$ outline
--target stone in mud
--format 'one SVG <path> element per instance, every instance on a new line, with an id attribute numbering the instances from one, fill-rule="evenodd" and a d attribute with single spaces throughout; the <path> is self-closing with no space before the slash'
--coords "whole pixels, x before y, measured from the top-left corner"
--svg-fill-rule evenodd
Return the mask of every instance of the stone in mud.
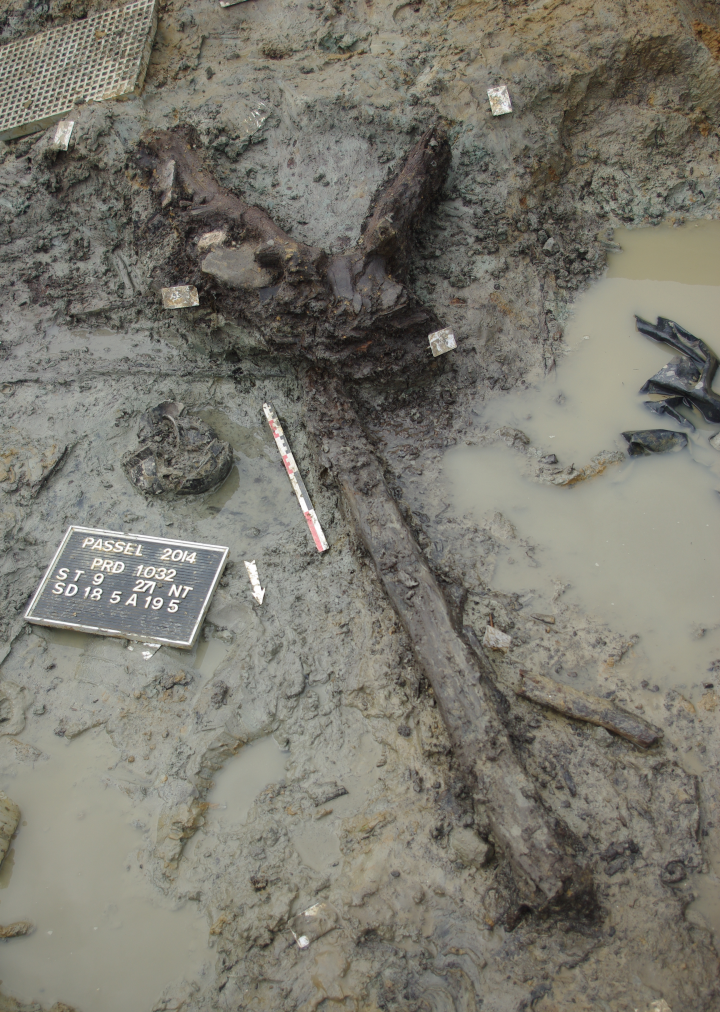
<path id="1" fill-rule="evenodd" d="M 347 789 L 342 785 L 334 781 L 324 783 L 313 784 L 306 788 L 316 807 L 319 807 L 337 798 L 348 794 Z"/>
<path id="2" fill-rule="evenodd" d="M 473 829 L 457 827 L 452 830 L 449 843 L 457 859 L 464 865 L 479 869 L 490 861 L 494 853 L 494 847 L 489 843 L 481 839 Z"/>
<path id="3" fill-rule="evenodd" d="M 211 275 L 232 287 L 248 289 L 258 289 L 266 287 L 272 284 L 273 277 L 270 271 L 263 268 L 256 262 L 252 248 L 249 244 L 244 244 L 236 249 L 218 248 L 213 250 L 204 260 L 201 267 L 203 272 Z M 198 244 L 199 250 L 202 238 Z"/>
<path id="4" fill-rule="evenodd" d="M 0 490 L 6 493 L 16 494 L 21 501 L 26 503 L 35 498 L 53 474 L 62 466 L 70 447 L 66 444 L 53 442 L 41 447 L 37 445 L 15 427 L 9 426 L 0 433 L 2 448 L 0 452 Z"/>
<path id="5" fill-rule="evenodd" d="M 155 855 L 163 861 L 165 873 L 169 878 L 176 872 L 180 856 L 186 839 L 192 836 L 196 829 L 204 823 L 204 815 L 207 805 L 193 801 L 188 804 L 180 804 L 162 811 L 157 821 Z"/>
<path id="6" fill-rule="evenodd" d="M 222 246 L 225 242 L 227 238 L 227 233 L 222 230 L 214 230 L 201 235 L 197 242 L 197 249 L 198 253 L 213 249 L 218 246 Z"/>
<path id="7" fill-rule="evenodd" d="M 233 463 L 233 450 L 229 443 L 220 440 L 214 430 L 201 419 L 185 414 L 184 404 L 167 400 L 141 415 L 138 431 L 139 448 L 126 454 L 121 463 L 130 481 L 141 491 L 148 495 L 171 493 L 182 495 L 200 494 L 218 486 L 227 476 Z"/>
<path id="8" fill-rule="evenodd" d="M 493 537 L 504 541 L 517 539 L 517 533 L 515 528 L 511 522 L 501 513 L 497 511 L 485 521 L 484 526 Z"/>
<path id="9" fill-rule="evenodd" d="M 653 429 L 651 430 L 641 430 L 633 432 L 623 432 L 622 435 L 628 443 L 628 454 L 632 456 L 645 455 L 670 451 L 676 451 L 686 447 L 688 443 L 687 435 L 671 430 Z"/>
<path id="10" fill-rule="evenodd" d="M 558 486 L 569 487 L 587 479 L 602 474 L 610 464 L 618 463 L 624 460 L 624 454 L 620 451 L 603 451 L 591 458 L 588 464 L 578 468 L 573 464 L 563 469 L 553 468 L 549 470 L 542 467 L 537 469 L 533 477 L 540 483 L 550 483 Z"/>
<path id="11" fill-rule="evenodd" d="M 0 791 L 0 865 L 1 865 L 20 820 L 20 809 L 5 793 Z"/>
<path id="12" fill-rule="evenodd" d="M 230 692 L 229 686 L 222 681 L 218 681 L 215 685 L 211 694 L 210 700 L 212 704 L 217 710 L 227 703 L 227 698 Z"/>
<path id="13" fill-rule="evenodd" d="M 95 718 L 83 719 L 63 724 L 64 733 L 62 736 L 70 740 L 75 738 L 87 731 L 101 726 L 107 722 L 107 718 Z"/>
<path id="14" fill-rule="evenodd" d="M 512 643 L 512 638 L 507 634 L 498 629 L 493 626 L 487 626 L 483 640 L 483 646 L 506 654 Z"/>
<path id="15" fill-rule="evenodd" d="M 20 733 L 25 725 L 25 710 L 29 702 L 27 689 L 9 681 L 3 681 L 0 685 L 0 735 L 15 735 Z"/>
<path id="16" fill-rule="evenodd" d="M 0 925 L 0 939 L 5 939 L 27 935 L 33 930 L 34 926 L 30 921 L 17 921 L 5 926 Z"/>
<path id="17" fill-rule="evenodd" d="M 519 441 L 512 443 L 503 435 L 503 430 L 497 429 L 493 434 L 494 438 L 500 436 L 510 446 L 525 453 L 527 462 L 526 475 L 532 480 L 540 484 L 550 484 L 569 488 L 582 481 L 602 474 L 610 464 L 620 463 L 625 460 L 625 454 L 618 450 L 603 450 L 593 456 L 587 464 L 578 466 L 574 463 L 565 466 L 561 466 L 555 453 L 545 454 L 529 445 L 529 439 L 525 437 L 521 446 Z"/>

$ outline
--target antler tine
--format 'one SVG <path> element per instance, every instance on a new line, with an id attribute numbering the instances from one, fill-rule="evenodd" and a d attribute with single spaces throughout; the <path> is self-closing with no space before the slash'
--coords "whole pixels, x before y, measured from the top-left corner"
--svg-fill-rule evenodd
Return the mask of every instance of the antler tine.
<path id="1" fill-rule="evenodd" d="M 413 225 L 438 195 L 444 182 L 451 159 L 451 152 L 445 124 L 438 123 L 426 131 L 408 155 L 398 173 L 378 194 L 363 227 L 362 243 L 366 251 L 384 256 L 402 267 L 407 258 Z"/>

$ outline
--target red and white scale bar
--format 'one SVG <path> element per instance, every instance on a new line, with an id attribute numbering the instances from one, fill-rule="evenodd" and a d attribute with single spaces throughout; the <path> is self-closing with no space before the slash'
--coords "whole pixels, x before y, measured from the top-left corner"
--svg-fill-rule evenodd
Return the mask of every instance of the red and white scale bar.
<path id="1" fill-rule="evenodd" d="M 292 486 L 309 527 L 312 536 L 319 553 L 328 549 L 328 544 L 302 479 L 299 473 L 294 457 L 289 448 L 285 439 L 283 430 L 273 407 L 270 403 L 264 403 L 263 409 L 283 461 Z"/>

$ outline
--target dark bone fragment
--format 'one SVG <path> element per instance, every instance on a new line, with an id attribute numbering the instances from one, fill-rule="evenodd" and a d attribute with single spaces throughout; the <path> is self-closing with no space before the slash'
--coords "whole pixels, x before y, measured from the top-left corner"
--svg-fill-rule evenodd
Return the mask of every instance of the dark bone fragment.
<path id="1" fill-rule="evenodd" d="M 712 390 L 712 382 L 718 367 L 718 359 L 709 346 L 672 321 L 659 317 L 655 325 L 636 317 L 637 329 L 646 336 L 669 346 L 683 355 L 682 359 L 674 358 L 641 388 L 640 393 L 655 393 L 679 395 L 688 400 L 698 409 L 706 421 L 720 424 L 720 396 Z"/>
<path id="2" fill-rule="evenodd" d="M 680 450 L 688 445 L 688 439 L 686 435 L 672 430 L 656 429 L 620 433 L 628 443 L 628 455 L 634 456 Z"/>
<path id="3" fill-rule="evenodd" d="M 641 387 L 640 393 L 650 393 L 674 396 L 680 396 L 692 406 L 694 406 L 689 393 L 684 392 L 680 395 L 677 391 L 686 391 L 696 387 L 701 375 L 701 368 L 690 360 L 679 356 L 675 356 Z"/>
<path id="4" fill-rule="evenodd" d="M 177 402 L 163 402 L 141 416 L 138 432 L 139 449 L 126 453 L 122 460 L 122 466 L 129 480 L 141 491 L 149 495 L 173 492 L 178 495 L 198 494 L 209 490 L 224 481 L 232 467 L 233 451 L 229 443 L 219 440 L 214 430 L 202 420 L 185 414 L 183 405 Z"/>
<path id="5" fill-rule="evenodd" d="M 658 743 L 663 736 L 663 732 L 646 721 L 627 712 L 604 699 L 588 694 L 569 686 L 563 685 L 545 676 L 521 672 L 519 685 L 514 689 L 517 695 L 571 717 L 600 726 L 644 748 L 648 748 Z"/>
<path id="6" fill-rule="evenodd" d="M 678 396 L 670 396 L 658 401 L 644 401 L 643 403 L 646 408 L 656 414 L 669 416 L 678 423 L 688 428 L 692 431 L 696 431 L 696 426 L 676 409 L 681 405 L 685 405 L 691 409 L 692 405 L 686 398 Z"/>
<path id="7" fill-rule="evenodd" d="M 171 204 L 161 211 L 183 240 L 183 248 L 166 267 L 162 283 L 193 282 L 225 316 L 260 330 L 269 349 L 292 360 L 305 371 L 309 386 L 308 423 L 324 452 L 320 460 L 333 468 L 359 535 L 373 558 L 382 583 L 410 637 L 416 655 L 431 684 L 466 777 L 488 809 L 497 843 L 511 864 L 527 904 L 540 910 L 561 902 L 589 910 L 594 901 L 591 874 L 575 862 L 564 842 L 569 832 L 545 810 L 514 752 L 495 707 L 499 702 L 479 676 L 490 668 L 481 647 L 475 658 L 455 629 L 446 600 L 385 484 L 381 468 L 337 377 L 356 382 L 371 378 L 406 384 L 446 367 L 429 352 L 428 333 L 442 326 L 433 312 L 418 301 L 406 285 L 407 259 L 413 226 L 440 192 L 451 157 L 445 129 L 436 125 L 420 138 L 396 176 L 376 195 L 358 245 L 334 257 L 291 239 L 263 212 L 224 190 L 205 168 L 197 139 L 188 128 L 152 136 L 137 159 L 155 189 L 169 159 L 174 161 L 176 188 L 195 201 L 187 212 L 177 212 Z M 196 251 L 200 233 L 210 230 L 224 230 L 237 246 L 214 251 L 201 263 Z M 152 246 L 150 230 L 143 240 Z"/>
<path id="8" fill-rule="evenodd" d="M 579 867 L 559 841 L 557 830 L 515 754 L 497 710 L 499 702 L 490 664 L 478 643 L 474 654 L 458 635 L 447 601 L 388 490 L 380 467 L 352 407 L 336 387 L 331 395 L 327 385 L 324 391 L 311 391 L 307 401 L 308 428 L 323 445 L 320 461 L 333 471 L 352 515 L 357 532 L 375 564 L 377 574 L 412 643 L 416 658 L 431 685 L 448 733 L 465 775 L 488 812 L 495 841 L 512 865 L 518 883 L 530 906 L 542 909 L 561 900 L 586 903 L 592 891 L 589 873 Z M 408 575 L 416 586 L 408 590 Z M 340 423 L 339 431 L 329 434 Z"/>

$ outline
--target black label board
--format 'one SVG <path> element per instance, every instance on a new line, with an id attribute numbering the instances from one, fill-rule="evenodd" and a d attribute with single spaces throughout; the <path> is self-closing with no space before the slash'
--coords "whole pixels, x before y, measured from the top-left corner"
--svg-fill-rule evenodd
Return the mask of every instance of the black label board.
<path id="1" fill-rule="evenodd" d="M 225 547 L 72 526 L 68 530 L 24 616 L 31 623 L 188 648 L 192 647 L 226 562 L 229 549 Z"/>

